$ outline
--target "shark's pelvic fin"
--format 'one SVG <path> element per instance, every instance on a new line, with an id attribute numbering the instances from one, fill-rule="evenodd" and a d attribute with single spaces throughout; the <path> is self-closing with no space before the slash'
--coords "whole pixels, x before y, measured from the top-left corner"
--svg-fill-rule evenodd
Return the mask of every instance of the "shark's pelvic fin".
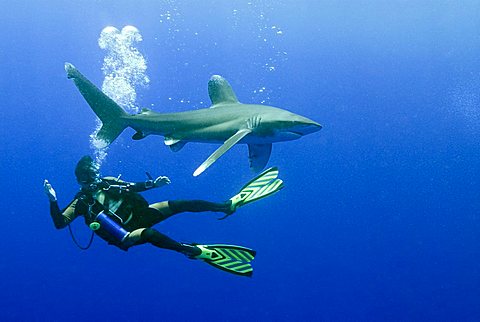
<path id="1" fill-rule="evenodd" d="M 188 142 L 184 141 L 179 141 L 179 142 L 169 146 L 171 151 L 173 152 L 177 152 L 181 150 L 185 145 Z"/>
<path id="2" fill-rule="evenodd" d="M 219 158 L 232 147 L 243 138 L 247 135 L 252 132 L 252 129 L 246 128 L 248 129 L 242 129 L 237 132 L 231 137 L 225 141 L 223 145 L 218 148 L 215 152 L 211 154 L 209 158 L 205 161 L 197 168 L 193 174 L 193 176 L 197 176 L 201 174 Z"/>
<path id="3" fill-rule="evenodd" d="M 166 137 L 164 142 L 166 143 L 164 144 L 170 147 L 171 151 L 176 152 L 180 151 L 187 142 L 186 141 L 182 141 L 178 139 L 174 139 L 172 138 Z"/>
<path id="4" fill-rule="evenodd" d="M 272 149 L 272 143 L 268 144 L 249 144 L 248 143 L 250 168 L 256 172 L 260 171 L 267 165 Z"/>
<path id="5" fill-rule="evenodd" d="M 95 113 L 102 122 L 102 127 L 95 137 L 103 141 L 107 145 L 113 142 L 123 131 L 127 126 L 125 121 L 129 115 L 125 112 L 126 111 L 106 95 L 84 76 L 70 63 L 65 63 L 65 70 L 69 79 L 72 79 L 82 95 Z"/>
<path id="6" fill-rule="evenodd" d="M 164 141 L 165 145 L 170 146 L 175 144 L 179 142 L 181 141 L 179 139 L 175 139 L 171 137 L 167 136 L 165 136 Z"/>
<path id="7" fill-rule="evenodd" d="M 212 103 L 212 107 L 216 107 L 216 105 L 228 103 L 239 103 L 239 102 L 231 86 L 226 79 L 221 76 L 217 75 L 213 75 L 210 79 L 208 83 L 208 92 Z"/>

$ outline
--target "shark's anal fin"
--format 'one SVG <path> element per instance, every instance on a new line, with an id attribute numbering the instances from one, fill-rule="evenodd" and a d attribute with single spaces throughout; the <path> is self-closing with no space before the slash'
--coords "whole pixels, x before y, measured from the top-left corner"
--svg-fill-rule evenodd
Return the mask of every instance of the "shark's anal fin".
<path id="1" fill-rule="evenodd" d="M 250 168 L 257 172 L 261 171 L 265 167 L 268 162 L 270 156 L 272 148 L 272 143 L 268 144 L 249 144 L 248 143 Z"/>
<path id="2" fill-rule="evenodd" d="M 201 164 L 195 171 L 192 176 L 198 176 L 203 172 L 210 166 L 219 158 L 243 138 L 247 135 L 252 132 L 252 129 L 242 129 L 237 131 L 234 135 L 225 141 L 223 145 L 218 148 L 215 152 L 210 155 L 208 159 Z"/>
<path id="3" fill-rule="evenodd" d="M 148 135 L 146 134 L 145 133 L 141 131 L 137 131 L 132 137 L 133 140 L 140 140 L 146 137 Z"/>

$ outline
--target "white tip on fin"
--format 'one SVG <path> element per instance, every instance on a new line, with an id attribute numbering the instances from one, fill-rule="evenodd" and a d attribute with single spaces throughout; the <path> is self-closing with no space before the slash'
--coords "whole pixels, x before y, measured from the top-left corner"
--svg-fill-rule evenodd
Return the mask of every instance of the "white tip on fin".
<path id="1" fill-rule="evenodd" d="M 204 166 L 203 164 L 200 166 L 194 171 L 193 176 L 195 177 L 199 175 L 205 171 L 207 167 L 208 166 Z"/>
<path id="2" fill-rule="evenodd" d="M 250 129 L 242 129 L 237 132 L 231 137 L 225 141 L 223 145 L 221 146 L 214 152 L 197 168 L 193 174 L 195 177 L 199 175 L 205 171 L 209 167 L 219 158 L 232 147 L 244 137 L 253 131 Z"/>

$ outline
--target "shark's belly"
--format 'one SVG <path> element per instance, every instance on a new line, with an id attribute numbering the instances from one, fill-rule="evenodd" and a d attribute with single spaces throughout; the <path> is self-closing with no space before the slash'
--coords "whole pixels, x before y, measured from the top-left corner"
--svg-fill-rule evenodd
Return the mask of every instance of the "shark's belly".
<path id="1" fill-rule="evenodd" d="M 301 138 L 301 135 L 294 133 L 279 133 L 266 135 L 262 133 L 255 133 L 255 131 L 242 138 L 237 144 L 266 144 L 287 141 L 295 140 Z M 209 143 L 223 143 L 231 137 L 237 132 L 235 131 L 217 132 L 213 133 L 208 131 L 200 131 L 193 133 L 189 136 L 185 136 L 181 138 L 181 140 L 190 142 Z"/>
<path id="2" fill-rule="evenodd" d="M 223 143 L 229 138 L 237 132 L 235 131 L 221 131 L 213 130 L 206 128 L 208 129 L 200 129 L 192 131 L 191 130 L 187 131 L 179 131 L 174 134 L 174 137 L 183 141 L 205 143 Z"/>
<path id="3" fill-rule="evenodd" d="M 171 139 L 189 142 L 210 143 L 223 143 L 235 134 L 238 130 L 245 129 L 248 125 L 248 119 L 237 118 L 233 113 L 224 113 L 221 118 L 204 118 L 201 114 L 193 113 L 186 113 L 182 118 L 170 116 L 169 117 L 161 116 L 154 119 L 150 118 L 148 121 L 144 119 L 137 119 L 131 126 L 145 135 L 161 135 Z M 280 131 L 267 125 L 261 124 L 259 126 L 252 128 L 252 132 L 237 143 L 250 144 L 265 144 L 293 140 L 300 138 L 302 136 L 294 132 Z"/>
<path id="4" fill-rule="evenodd" d="M 267 135 L 260 135 L 253 133 L 248 135 L 239 142 L 239 143 L 250 144 L 266 144 L 280 142 L 295 140 L 301 138 L 301 135 L 299 135 L 294 133 L 288 134 L 283 133 L 279 133 Z"/>

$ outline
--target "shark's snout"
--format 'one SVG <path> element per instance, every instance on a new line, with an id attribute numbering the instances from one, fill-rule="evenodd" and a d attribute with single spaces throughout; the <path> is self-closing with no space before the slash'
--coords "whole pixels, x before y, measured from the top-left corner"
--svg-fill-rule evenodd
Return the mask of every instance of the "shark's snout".
<path id="1" fill-rule="evenodd" d="M 321 125 L 317 123 L 312 121 L 312 122 L 307 124 L 303 124 L 301 127 L 301 131 L 303 135 L 305 135 L 313 133 L 319 131 L 322 127 Z"/>
<path id="2" fill-rule="evenodd" d="M 294 121 L 293 119 L 292 124 L 289 130 L 296 133 L 303 135 L 301 136 L 313 133 L 319 131 L 322 127 L 320 124 L 314 121 L 304 117 L 298 116 Z"/>

